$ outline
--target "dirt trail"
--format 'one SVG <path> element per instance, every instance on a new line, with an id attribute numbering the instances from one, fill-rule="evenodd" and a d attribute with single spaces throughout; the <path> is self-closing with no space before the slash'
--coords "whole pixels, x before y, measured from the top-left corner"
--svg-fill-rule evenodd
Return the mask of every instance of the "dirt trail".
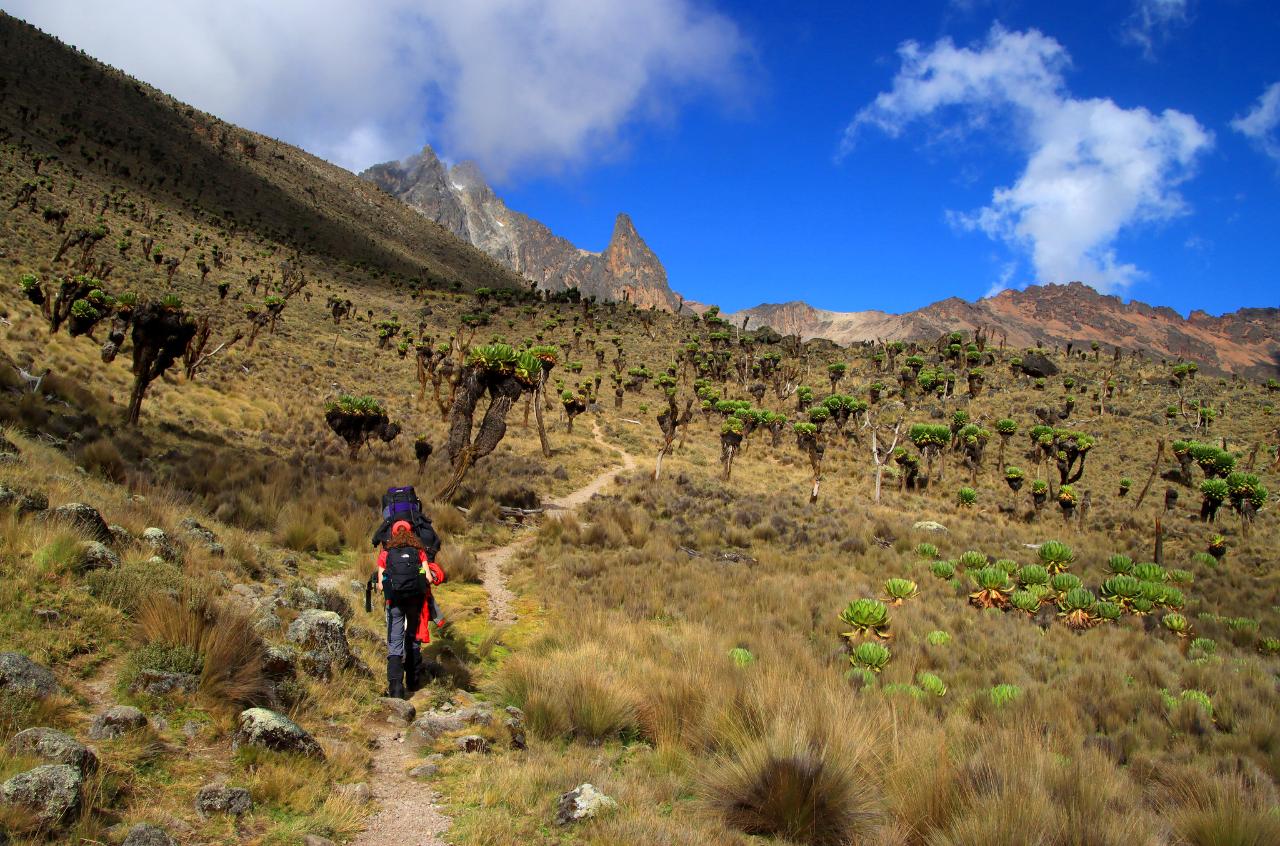
<path id="1" fill-rule="evenodd" d="M 516 618 L 512 608 L 513 596 L 507 587 L 503 568 L 516 554 L 532 543 L 535 536 L 533 532 L 528 532 L 511 544 L 480 553 L 477 558 L 483 575 L 483 583 L 489 596 L 490 619 L 496 623 L 507 624 L 514 622 Z M 621 473 L 635 468 L 636 462 L 631 455 L 605 441 L 597 423 L 593 423 L 593 435 L 596 441 L 619 455 L 623 464 L 601 473 L 585 486 L 562 497 L 550 500 L 546 503 L 548 511 L 573 511 L 588 501 L 607 486 Z"/>
<path id="2" fill-rule="evenodd" d="M 393 843 L 399 846 L 448 846 L 444 834 L 451 822 L 436 803 L 438 795 L 427 786 L 410 778 L 406 773 L 411 765 L 419 761 L 404 738 L 407 731 L 395 731 L 389 729 L 379 736 L 370 783 L 374 798 L 380 803 L 379 811 L 369 819 L 367 829 L 353 841 L 352 846 L 382 846 Z M 516 553 L 529 545 L 535 537 L 534 532 L 527 532 L 510 544 L 478 554 L 485 588 L 489 596 L 491 621 L 508 624 L 516 619 L 512 609 L 513 595 L 507 587 L 502 568 Z M 606 443 L 596 423 L 593 428 L 594 440 L 620 455 L 622 464 L 598 475 L 582 488 L 547 503 L 549 510 L 572 511 L 588 501 L 614 480 L 617 475 L 636 466 L 634 458 L 625 451 Z"/>

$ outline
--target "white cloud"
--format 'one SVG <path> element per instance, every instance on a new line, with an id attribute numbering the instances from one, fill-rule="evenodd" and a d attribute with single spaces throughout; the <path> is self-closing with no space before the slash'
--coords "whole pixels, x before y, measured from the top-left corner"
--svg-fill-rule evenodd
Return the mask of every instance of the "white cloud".
<path id="1" fill-rule="evenodd" d="M 1197 157 L 1212 146 L 1212 134 L 1189 115 L 1170 109 L 1156 115 L 1144 108 L 1124 109 L 1109 99 L 1070 97 L 1062 74 L 1071 61 L 1061 44 L 1037 31 L 1011 32 L 995 25 L 984 43 L 962 49 L 946 38 L 926 49 L 915 42 L 904 42 L 899 51 L 902 64 L 892 86 L 857 114 L 845 131 L 841 154 L 848 155 L 868 126 L 897 137 L 914 121 L 932 117 L 942 133 L 974 132 L 1001 121 L 1011 124 L 1000 136 L 1010 138 L 1028 154 L 1025 168 L 1012 186 L 995 188 L 990 205 L 969 213 L 949 212 L 952 225 L 1006 242 L 1027 253 L 1041 282 L 1084 281 L 1105 292 L 1122 289 L 1143 274 L 1135 265 L 1119 260 L 1113 246 L 1122 230 L 1139 223 L 1169 219 L 1188 210 L 1176 187 L 1190 176 Z"/>
<path id="2" fill-rule="evenodd" d="M 453 158 L 475 158 L 494 176 L 530 168 L 557 168 L 581 163 L 616 144 L 629 123 L 662 117 L 674 102 L 696 93 L 736 94 L 746 48 L 740 32 L 728 18 L 703 8 L 700 0 L 492 0 L 469 2 L 434 0 L 223 0 L 219 2 L 121 0 L 108 4 L 66 0 L 8 0 L 6 10 L 208 112 L 293 142 L 352 169 L 408 154 L 430 138 Z"/>
<path id="3" fill-rule="evenodd" d="M 1258 99 L 1251 110 L 1247 114 L 1237 118 L 1231 122 L 1231 127 L 1248 138 L 1268 156 L 1280 163 L 1280 94 L 1280 81 L 1269 86 Z"/>
<path id="4" fill-rule="evenodd" d="M 1154 60 L 1156 46 L 1170 37 L 1175 29 L 1187 25 L 1190 21 L 1190 0 L 1134 0 L 1134 10 L 1125 22 L 1121 34 L 1124 40 L 1140 47 L 1148 60 Z"/>

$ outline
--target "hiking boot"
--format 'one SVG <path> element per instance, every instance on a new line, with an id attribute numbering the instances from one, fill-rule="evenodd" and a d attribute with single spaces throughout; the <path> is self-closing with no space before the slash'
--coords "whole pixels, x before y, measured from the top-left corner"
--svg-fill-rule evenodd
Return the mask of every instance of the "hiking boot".
<path id="1" fill-rule="evenodd" d="M 403 659 L 399 656 L 388 656 L 387 663 L 388 689 L 386 694 L 388 698 L 406 699 L 403 675 Z"/>

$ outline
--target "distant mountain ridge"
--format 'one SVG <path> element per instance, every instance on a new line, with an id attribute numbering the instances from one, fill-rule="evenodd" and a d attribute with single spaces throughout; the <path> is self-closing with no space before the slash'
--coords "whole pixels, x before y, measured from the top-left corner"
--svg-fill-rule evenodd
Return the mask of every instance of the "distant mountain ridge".
<path id="1" fill-rule="evenodd" d="M 497 196 L 474 164 L 466 161 L 447 168 L 429 146 L 406 160 L 375 165 L 359 175 L 536 284 L 542 290 L 557 291 L 572 287 L 600 300 L 629 301 L 642 308 L 654 307 L 675 311 L 679 301 L 671 291 L 664 266 L 636 231 L 629 215 L 618 213 L 610 242 L 601 254 L 584 250 L 552 232 L 546 225 L 510 208 Z"/>
<path id="2" fill-rule="evenodd" d="M 782 333 L 825 338 L 845 345 L 862 341 L 930 338 L 957 329 L 987 327 L 996 339 L 1006 336 L 1008 345 L 1021 347 L 1073 343 L 1086 346 L 1096 340 L 1108 348 L 1116 345 L 1166 357 L 1184 357 L 1220 371 L 1267 376 L 1280 372 L 1280 308 L 1245 308 L 1217 317 L 1195 310 L 1186 319 L 1172 309 L 1104 295 L 1078 281 L 1065 285 L 1049 284 L 1008 291 L 972 302 L 953 297 L 901 315 L 879 311 L 837 312 L 818 309 L 800 301 L 762 305 L 724 316 L 739 327 L 749 317 L 748 328 L 767 325 Z"/>

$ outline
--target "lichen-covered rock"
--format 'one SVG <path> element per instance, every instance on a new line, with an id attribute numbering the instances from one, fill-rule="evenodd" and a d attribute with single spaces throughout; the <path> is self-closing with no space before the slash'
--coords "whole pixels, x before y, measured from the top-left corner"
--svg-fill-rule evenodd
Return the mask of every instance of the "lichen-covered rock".
<path id="1" fill-rule="evenodd" d="M 57 507 L 51 513 L 52 518 L 69 524 L 83 530 L 94 540 L 105 543 L 112 541 L 113 537 L 107 524 L 97 509 L 83 503 L 68 503 Z"/>
<path id="2" fill-rule="evenodd" d="M 504 723 L 509 733 L 511 749 L 522 750 L 527 749 L 527 742 L 525 726 L 525 716 L 522 710 L 514 706 L 505 707 L 506 716 Z"/>
<path id="3" fill-rule="evenodd" d="M 446 733 L 459 730 L 469 726 L 486 726 L 492 724 L 493 716 L 489 710 L 481 706 L 475 706 L 450 711 L 442 710 L 430 711 L 413 721 L 412 732 L 425 741 L 433 741 Z"/>
<path id="4" fill-rule="evenodd" d="M 345 624 L 338 614 L 331 611 L 313 609 L 304 611 L 290 624 L 287 635 L 289 641 L 298 645 L 304 650 L 300 660 L 301 670 L 314 677 L 328 679 L 339 669 L 356 666 L 345 633 Z"/>
<path id="5" fill-rule="evenodd" d="M 373 797 L 372 791 L 368 784 L 364 782 L 349 784 L 338 784 L 333 786 L 333 793 L 338 797 L 357 805 L 364 805 L 371 801 Z"/>
<path id="6" fill-rule="evenodd" d="M 131 692 L 160 697 L 178 694 L 192 694 L 199 688 L 200 680 L 198 676 L 192 674 L 162 671 L 151 669 L 142 669 L 137 675 L 129 688 Z"/>
<path id="7" fill-rule="evenodd" d="M 118 705 L 110 708 L 95 717 L 91 724 L 88 734 L 91 739 L 98 740 L 109 740 L 132 731 L 140 729 L 147 725 L 147 720 L 144 714 L 136 707 L 124 705 Z"/>
<path id="8" fill-rule="evenodd" d="M 590 783 L 585 783 L 559 796 L 555 821 L 557 825 L 566 825 L 595 817 L 603 812 L 617 807 L 616 801 L 601 792 Z"/>
<path id="9" fill-rule="evenodd" d="M 180 563 L 182 559 L 181 550 L 165 531 L 156 527 L 148 527 L 143 532 L 140 539 L 143 544 L 153 550 L 157 556 L 167 563 Z"/>
<path id="10" fill-rule="evenodd" d="M 233 739 L 233 750 L 245 746 L 252 746 L 280 752 L 295 753 L 317 758 L 324 758 L 324 752 L 312 736 L 286 716 L 264 708 L 250 708 L 240 713 L 238 729 Z"/>
<path id="11" fill-rule="evenodd" d="M 188 517 L 182 520 L 179 525 L 191 539 L 193 543 L 203 548 L 215 557 L 222 557 L 225 553 L 225 549 L 218 539 L 215 533 L 192 518 Z"/>
<path id="12" fill-rule="evenodd" d="M 271 678 L 294 678 L 296 674 L 297 656 L 295 650 L 290 647 L 277 645 L 268 645 L 265 651 L 263 663 L 263 674 Z"/>
<path id="13" fill-rule="evenodd" d="M 917 521 L 911 526 L 914 530 L 932 533 L 944 533 L 948 531 L 946 527 L 934 521 Z"/>
<path id="14" fill-rule="evenodd" d="M 238 817 L 250 811 L 253 806 L 250 792 L 246 788 L 230 787 L 220 784 L 209 784 L 200 788 L 195 799 L 195 807 L 198 813 L 205 818 L 218 814 L 224 814 Z"/>
<path id="15" fill-rule="evenodd" d="M 485 737 L 480 735 L 472 734 L 458 737 L 455 742 L 455 746 L 458 751 L 466 753 L 487 753 L 490 748 L 490 741 Z"/>
<path id="16" fill-rule="evenodd" d="M 120 557 L 105 544 L 98 541 L 89 541 L 82 547 L 80 565 L 80 569 L 85 571 L 103 569 L 114 569 L 121 566 Z"/>
<path id="17" fill-rule="evenodd" d="M 80 807 L 83 778 L 77 767 L 66 764 L 46 764 L 16 775 L 0 786 L 0 802 L 21 807 L 32 813 L 45 825 L 57 825 L 74 813 Z"/>
<path id="18" fill-rule="evenodd" d="M 177 841 L 161 828 L 150 824 L 140 823 L 130 828 L 121 846 L 178 846 Z"/>
<path id="19" fill-rule="evenodd" d="M 409 702 L 398 698 L 384 697 L 378 700 L 379 705 L 386 715 L 386 721 L 397 726 L 406 727 L 412 724 L 416 716 L 416 708 Z"/>
<path id="20" fill-rule="evenodd" d="M 19 517 L 43 512 L 47 510 L 49 505 L 47 496 L 40 492 L 0 485 L 0 505 L 12 508 Z"/>
<path id="21" fill-rule="evenodd" d="M 354 615 L 353 607 L 348 597 L 349 590 L 348 585 L 350 581 L 339 577 L 326 577 L 317 581 L 315 591 L 322 608 L 339 614 L 345 621 L 349 621 Z"/>
<path id="22" fill-rule="evenodd" d="M 33 662 L 25 655 L 15 652 L 2 652 L 0 656 L 0 692 L 10 692 L 34 698 L 44 699 L 54 694 L 57 689 L 56 679 L 50 670 Z"/>
<path id="23" fill-rule="evenodd" d="M 433 778 L 438 774 L 440 762 L 443 760 L 443 756 L 439 754 L 433 754 L 426 757 L 421 764 L 409 770 L 408 775 L 412 778 L 428 779 Z"/>
<path id="24" fill-rule="evenodd" d="M 283 601 L 286 607 L 300 610 L 321 609 L 323 605 L 320 595 L 305 586 L 299 584 L 293 586 L 284 594 Z"/>
<path id="25" fill-rule="evenodd" d="M 97 770 L 98 761 L 94 752 L 74 738 L 64 733 L 48 727 L 34 727 L 19 732 L 10 739 L 6 747 L 11 754 L 34 757 L 51 764 L 65 764 L 75 767 L 83 776 Z"/>
<path id="26" fill-rule="evenodd" d="M 119 549 L 124 549 L 135 546 L 139 540 L 126 528 L 117 524 L 110 524 L 108 528 L 112 536 L 111 545 Z"/>

